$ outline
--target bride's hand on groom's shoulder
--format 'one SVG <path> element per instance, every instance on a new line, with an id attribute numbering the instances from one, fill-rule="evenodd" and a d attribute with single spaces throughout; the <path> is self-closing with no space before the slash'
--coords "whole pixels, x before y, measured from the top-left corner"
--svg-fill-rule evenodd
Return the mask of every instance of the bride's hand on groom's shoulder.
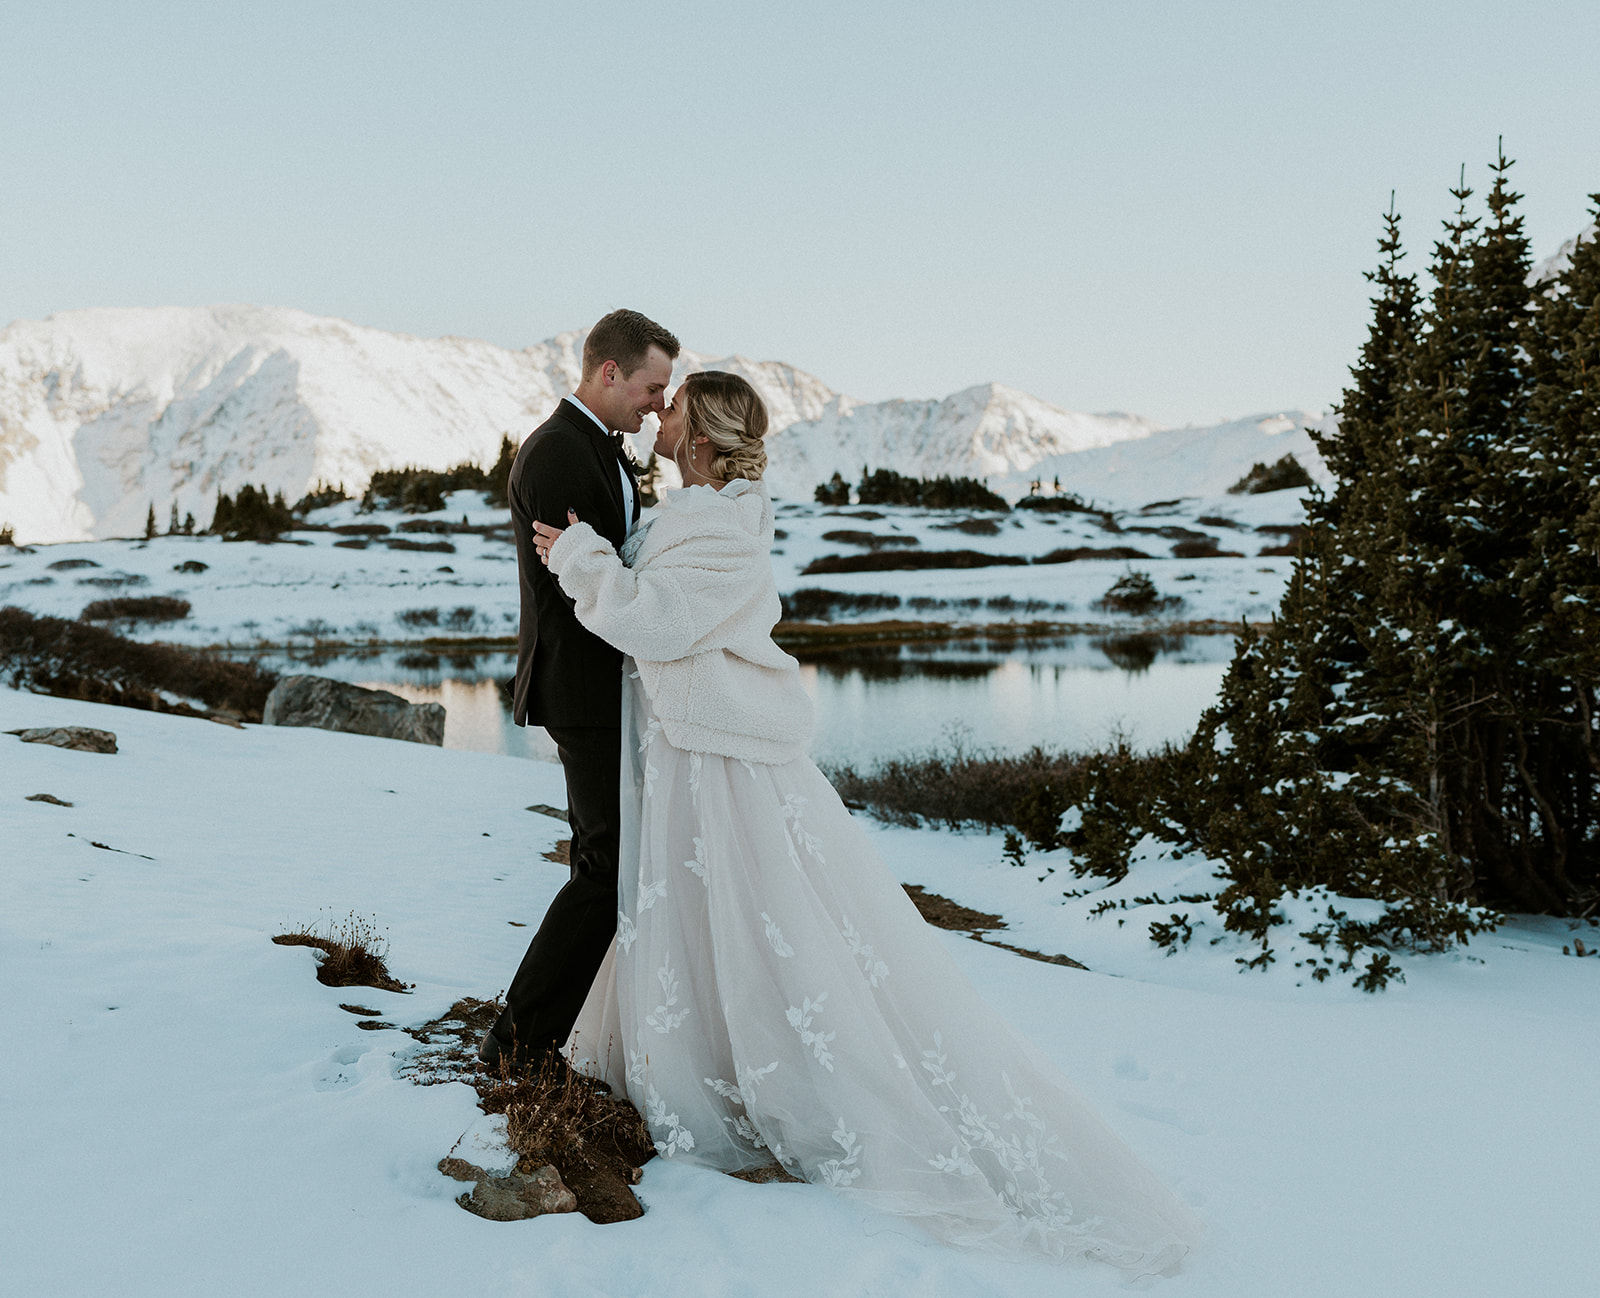
<path id="1" fill-rule="evenodd" d="M 542 563 L 548 566 L 550 549 L 560 537 L 565 529 L 552 526 L 536 520 L 533 525 L 533 534 L 536 553 Z M 567 512 L 568 526 L 580 522 L 574 510 L 569 508 Z"/>

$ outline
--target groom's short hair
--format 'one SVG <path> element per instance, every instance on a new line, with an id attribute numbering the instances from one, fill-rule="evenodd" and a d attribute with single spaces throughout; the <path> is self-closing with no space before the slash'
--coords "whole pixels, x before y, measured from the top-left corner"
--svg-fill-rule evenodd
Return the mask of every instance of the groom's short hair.
<path id="1" fill-rule="evenodd" d="M 659 347 L 671 360 L 676 360 L 680 351 L 680 341 L 668 330 L 637 311 L 620 309 L 609 313 L 595 324 L 586 338 L 583 349 L 582 377 L 588 379 L 606 360 L 615 360 L 625 377 L 630 376 L 643 363 L 651 346 Z"/>

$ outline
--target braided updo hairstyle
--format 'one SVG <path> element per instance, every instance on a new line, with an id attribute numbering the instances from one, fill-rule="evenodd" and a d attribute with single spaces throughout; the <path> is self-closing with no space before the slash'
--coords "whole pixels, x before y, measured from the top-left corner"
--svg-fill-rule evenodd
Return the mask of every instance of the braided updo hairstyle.
<path id="1" fill-rule="evenodd" d="M 726 482 L 738 478 L 760 481 L 768 461 L 763 439 L 768 430 L 768 414 L 762 399 L 746 380 L 729 372 L 705 371 L 688 375 L 675 397 L 684 402 L 683 433 L 674 457 L 682 465 L 686 452 L 701 435 L 707 438 L 712 455 L 703 472 L 717 481 Z"/>

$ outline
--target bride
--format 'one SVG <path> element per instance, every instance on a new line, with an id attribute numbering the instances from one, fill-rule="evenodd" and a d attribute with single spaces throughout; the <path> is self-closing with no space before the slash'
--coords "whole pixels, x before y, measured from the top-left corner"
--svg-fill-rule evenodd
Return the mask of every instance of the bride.
<path id="1" fill-rule="evenodd" d="M 606 1081 L 643 1113 L 660 1154 L 731 1172 L 771 1165 L 917 1223 L 951 1243 L 1060 1258 L 1094 1257 L 1141 1274 L 1173 1268 L 1199 1232 L 1195 1217 L 1108 1129 L 1056 1068 L 1002 1022 L 971 987 L 806 753 L 812 710 L 795 662 L 769 636 L 781 612 L 769 559 L 775 512 L 762 480 L 767 412 L 751 385 L 731 373 L 691 374 L 663 414 L 655 450 L 678 464 L 686 489 L 668 494 L 617 552 L 572 514 L 565 530 L 535 523 L 536 550 L 573 601 L 579 622 L 624 652 L 622 829 L 617 936 L 565 1048 L 576 1068 Z"/>

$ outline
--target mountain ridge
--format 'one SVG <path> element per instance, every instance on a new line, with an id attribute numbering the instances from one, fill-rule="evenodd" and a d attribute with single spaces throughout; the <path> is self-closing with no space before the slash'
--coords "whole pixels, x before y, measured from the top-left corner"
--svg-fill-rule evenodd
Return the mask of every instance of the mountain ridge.
<path id="1" fill-rule="evenodd" d="M 493 461 L 502 434 L 521 440 L 577 382 L 584 330 L 567 331 L 518 351 L 464 337 L 420 338 L 286 307 L 224 304 L 206 307 L 86 308 L 0 328 L 0 525 L 11 524 L 20 543 L 138 535 L 152 505 L 162 526 L 172 505 L 206 523 L 218 491 L 232 494 L 248 481 L 294 500 L 319 479 L 357 489 L 376 469 Z M 1049 460 L 1054 474 L 1074 455 L 1148 438 L 1164 429 L 1138 415 L 1073 413 L 999 383 L 978 384 L 945 397 L 861 402 L 786 363 L 684 350 L 673 377 L 714 367 L 742 374 L 761 392 L 771 415 L 768 476 L 775 496 L 806 499 L 836 471 L 853 483 L 863 467 L 996 479 L 1005 495 L 1022 495 L 1035 466 Z M 633 438 L 636 451 L 648 453 L 649 432 Z"/>

